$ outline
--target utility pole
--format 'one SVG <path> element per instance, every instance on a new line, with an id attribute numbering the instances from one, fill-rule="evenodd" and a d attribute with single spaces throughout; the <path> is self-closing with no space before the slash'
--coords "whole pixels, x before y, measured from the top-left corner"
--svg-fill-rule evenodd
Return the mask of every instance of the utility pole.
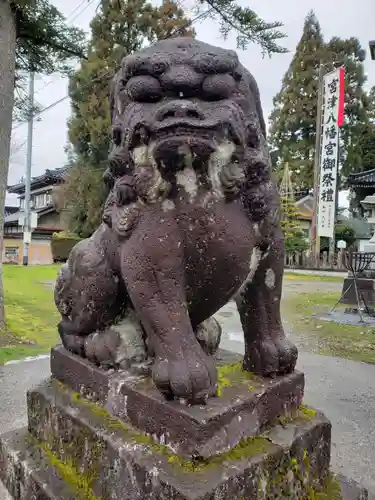
<path id="1" fill-rule="evenodd" d="M 23 232 L 23 241 L 24 245 L 23 252 L 23 265 L 27 267 L 29 260 L 29 245 L 31 242 L 31 224 L 30 201 L 31 168 L 32 162 L 33 132 L 34 95 L 34 72 L 30 70 L 29 77 L 29 101 L 28 124 L 27 147 L 27 159 L 25 181 L 24 221 Z"/>
<path id="2" fill-rule="evenodd" d="M 324 87 L 323 89 L 324 66 L 320 63 L 318 81 L 318 98 L 317 107 L 316 130 L 315 152 L 314 163 L 314 189 L 313 193 L 314 197 L 312 225 L 312 239 L 311 250 L 314 257 L 316 268 L 319 264 L 320 252 L 320 238 L 317 234 L 318 215 L 319 197 L 319 188 L 320 166 L 321 147 L 322 127 L 323 99 Z"/>

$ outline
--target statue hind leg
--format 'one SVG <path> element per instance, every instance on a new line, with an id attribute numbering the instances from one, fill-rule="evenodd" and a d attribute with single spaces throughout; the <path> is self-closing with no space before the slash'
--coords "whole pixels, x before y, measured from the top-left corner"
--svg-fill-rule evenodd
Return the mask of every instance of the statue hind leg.
<path id="1" fill-rule="evenodd" d="M 252 261 L 254 266 L 236 298 L 237 305 L 244 333 L 245 348 L 244 369 L 263 375 L 272 376 L 293 371 L 297 360 L 298 351 L 294 344 L 286 338 L 283 328 L 280 311 L 284 261 L 284 238 L 281 228 L 276 228 L 272 241 L 268 249 L 262 252 L 259 248 L 254 248 Z"/>
<path id="2" fill-rule="evenodd" d="M 126 367 L 132 360 L 136 361 L 143 360 L 146 356 L 146 349 L 143 337 L 143 331 L 138 319 L 134 317 L 128 295 L 119 275 L 115 271 L 106 257 L 102 241 L 109 233 L 103 224 L 92 237 L 77 244 L 72 251 L 66 264 L 62 265 L 55 288 L 55 303 L 62 317 L 57 329 L 64 347 L 74 353 L 101 365 Z M 116 251 L 116 241 L 111 246 Z"/>
<path id="3" fill-rule="evenodd" d="M 105 260 L 95 260 L 97 249 L 86 243 L 77 248 L 70 258 L 69 265 L 65 265 L 61 268 L 55 292 L 55 300 L 62 317 L 58 325 L 58 330 L 62 343 L 66 349 L 95 363 L 102 366 L 128 369 L 135 363 L 141 362 L 154 354 L 150 342 L 146 348 L 147 341 L 145 332 L 138 317 L 131 304 L 125 286 L 121 281 L 114 279 L 114 275 Z M 196 335 L 201 347 L 207 354 L 211 354 L 217 350 L 220 341 L 221 329 L 214 318 L 210 318 L 197 327 Z M 75 273 L 77 262 L 84 259 L 86 266 L 86 273 L 82 274 L 82 267 L 79 273 Z"/>

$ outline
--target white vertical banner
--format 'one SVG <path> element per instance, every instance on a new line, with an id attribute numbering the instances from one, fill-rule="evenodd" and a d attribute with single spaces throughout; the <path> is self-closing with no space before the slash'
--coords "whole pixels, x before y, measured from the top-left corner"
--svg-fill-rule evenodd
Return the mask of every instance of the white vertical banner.
<path id="1" fill-rule="evenodd" d="M 333 238 L 334 232 L 336 204 L 337 188 L 338 164 L 339 140 L 339 123 L 341 126 L 343 119 L 343 98 L 344 84 L 343 80 L 344 76 L 342 67 L 324 75 L 323 83 L 324 93 L 324 100 L 320 165 L 317 235 L 320 237 L 326 237 Z"/>

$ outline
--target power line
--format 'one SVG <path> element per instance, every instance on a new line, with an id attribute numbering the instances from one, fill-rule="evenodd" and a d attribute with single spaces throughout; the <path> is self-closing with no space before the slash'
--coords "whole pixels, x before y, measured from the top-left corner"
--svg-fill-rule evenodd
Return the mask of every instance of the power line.
<path id="1" fill-rule="evenodd" d="M 70 21 L 71 16 L 72 16 L 78 11 L 80 7 L 88 1 L 89 0 L 82 0 L 73 10 L 68 16 L 67 15 L 66 21 Z"/>
<path id="2" fill-rule="evenodd" d="M 48 86 L 53 83 L 56 83 L 57 79 L 60 78 L 60 75 L 55 75 L 51 80 L 47 82 L 38 89 L 36 90 L 34 95 L 38 94 L 40 92 Z"/>
<path id="3" fill-rule="evenodd" d="M 69 94 L 68 94 L 47 106 L 37 111 L 33 114 L 33 118 L 38 117 L 45 112 L 53 108 L 65 100 L 69 98 Z M 108 71 L 103 74 L 91 80 L 89 84 L 82 86 L 81 89 L 84 89 L 88 87 L 94 82 L 98 81 L 105 77 L 109 75 L 109 71 Z M 13 131 L 16 130 L 27 122 L 22 122 L 13 127 Z"/>
<path id="4" fill-rule="evenodd" d="M 82 0 L 73 10 L 66 18 L 66 22 L 70 23 L 77 19 L 93 2 L 95 0 Z M 43 86 L 36 90 L 35 94 L 37 94 L 42 90 L 51 84 L 55 82 L 56 82 L 56 77 L 53 77 L 50 81 L 44 84 Z M 74 13 L 78 11 L 80 7 L 84 5 L 86 3 L 88 4 L 79 12 L 72 18 L 70 17 L 75 14 Z"/>
<path id="5" fill-rule="evenodd" d="M 78 6 L 80 6 L 86 1 L 87 3 L 87 5 L 83 7 L 83 9 L 79 12 L 71 19 L 68 21 L 71 23 L 77 19 L 94 1 L 94 0 L 85 0 Z M 100 5 L 100 2 L 99 3 Z"/>

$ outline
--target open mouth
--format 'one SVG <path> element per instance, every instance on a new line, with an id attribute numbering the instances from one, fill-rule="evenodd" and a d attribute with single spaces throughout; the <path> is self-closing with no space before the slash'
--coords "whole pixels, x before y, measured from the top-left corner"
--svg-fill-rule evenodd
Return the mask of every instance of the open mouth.
<path id="1" fill-rule="evenodd" d="M 152 143 L 154 152 L 159 157 L 158 151 L 162 151 L 164 155 L 170 149 L 172 153 L 175 148 L 182 145 L 192 146 L 193 150 L 201 144 L 203 149 L 214 151 L 219 143 L 225 140 L 233 143 L 237 146 L 240 146 L 240 140 L 231 124 L 225 124 L 214 127 L 207 127 L 195 126 L 183 123 L 174 123 L 155 128 L 151 130 L 144 126 L 140 126 L 136 128 L 131 138 L 128 149 L 132 150 L 140 146 L 147 146 Z"/>

